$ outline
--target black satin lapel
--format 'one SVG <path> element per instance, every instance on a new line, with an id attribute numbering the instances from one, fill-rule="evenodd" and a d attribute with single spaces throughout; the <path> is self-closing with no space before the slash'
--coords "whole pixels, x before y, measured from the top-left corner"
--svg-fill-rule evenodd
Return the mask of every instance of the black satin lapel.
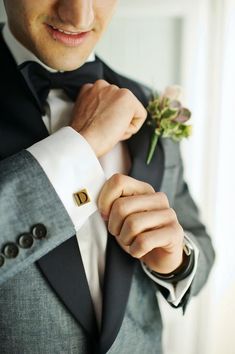
<path id="1" fill-rule="evenodd" d="M 103 301 L 102 333 L 100 341 L 100 353 L 106 353 L 112 345 L 116 338 L 121 326 L 125 312 L 130 290 L 133 273 L 136 265 L 138 261 L 122 250 L 117 243 L 112 235 L 109 235 L 107 249 L 105 278 L 104 278 Z M 161 142 L 160 140 L 150 166 L 146 164 L 149 143 L 152 131 L 146 123 L 140 131 L 140 132 L 127 141 L 127 145 L 131 156 L 132 164 L 130 175 L 135 178 L 146 182 L 152 185 L 156 191 L 160 190 L 164 169 L 164 154 Z"/>
<path id="2" fill-rule="evenodd" d="M 137 262 L 136 260 L 121 249 L 113 236 L 109 234 L 106 255 L 106 266 L 104 279 L 103 298 L 102 328 L 100 342 L 99 353 L 106 353 L 113 343 L 118 333 L 122 323 L 126 307 L 131 285 L 131 281 L 134 269 Z"/>
<path id="3" fill-rule="evenodd" d="M 82 261 L 76 237 L 74 236 L 41 258 L 37 263 L 38 266 L 54 290 L 67 308 L 84 329 L 93 339 L 97 339 L 98 332 L 94 310 L 92 301 Z"/>
<path id="4" fill-rule="evenodd" d="M 151 163 L 147 166 L 146 162 L 152 130 L 149 126 L 145 123 L 141 130 L 135 135 L 127 141 L 127 144 L 131 158 L 131 166 L 130 176 L 139 180 L 144 181 L 148 183 L 154 187 L 155 191 L 160 191 L 164 170 L 164 152 L 160 138 Z"/>
<path id="5" fill-rule="evenodd" d="M 31 93 L 26 85 L 20 72 L 18 71 L 17 66 L 12 56 L 3 40 L 1 32 L 0 33 L 0 78 L 1 82 L 0 87 L 0 104 L 1 108 L 0 123 L 0 157 L 4 158 L 18 152 L 23 149 L 30 147 L 30 146 L 48 136 L 48 132 L 44 124 L 39 110 L 35 103 Z"/>

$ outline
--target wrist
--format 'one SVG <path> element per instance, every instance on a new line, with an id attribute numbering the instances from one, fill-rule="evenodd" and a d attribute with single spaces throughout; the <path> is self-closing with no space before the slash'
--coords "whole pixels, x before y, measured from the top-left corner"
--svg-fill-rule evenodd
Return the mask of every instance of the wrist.
<path id="1" fill-rule="evenodd" d="M 97 157 L 98 158 L 102 156 L 102 155 L 99 148 L 98 148 L 99 146 L 97 142 L 96 141 L 95 137 L 88 132 L 86 131 L 81 130 L 80 132 L 79 130 L 79 133 L 88 143 L 91 147 Z"/>
<path id="2" fill-rule="evenodd" d="M 195 256 L 193 248 L 188 243 L 184 242 L 183 255 L 183 260 L 179 267 L 178 267 L 173 271 L 169 273 L 165 274 L 166 273 L 160 273 L 152 270 L 147 267 L 150 272 L 156 277 L 167 282 L 171 283 L 175 283 L 179 281 L 184 279 L 190 275 L 194 267 L 195 261 Z"/>

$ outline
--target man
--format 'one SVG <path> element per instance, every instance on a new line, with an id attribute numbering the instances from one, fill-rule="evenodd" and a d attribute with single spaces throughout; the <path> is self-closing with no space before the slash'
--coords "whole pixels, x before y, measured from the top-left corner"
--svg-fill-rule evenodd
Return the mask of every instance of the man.
<path id="1" fill-rule="evenodd" d="M 3 26 L 0 42 L 1 83 L 0 156 L 1 203 L 0 305 L 0 352 L 9 354 L 54 353 L 162 353 L 161 338 L 162 324 L 155 292 L 160 291 L 171 306 L 185 309 L 190 297 L 197 294 L 206 281 L 214 258 L 214 254 L 210 239 L 198 217 L 198 211 L 183 179 L 183 167 L 178 143 L 162 139 L 150 165 L 145 164 L 151 129 L 146 123 L 146 107 L 151 94 L 148 89 L 114 72 L 93 54 L 93 49 L 107 26 L 116 6 L 117 0 L 43 0 L 39 2 L 28 0 L 4 0 L 9 23 Z"/>

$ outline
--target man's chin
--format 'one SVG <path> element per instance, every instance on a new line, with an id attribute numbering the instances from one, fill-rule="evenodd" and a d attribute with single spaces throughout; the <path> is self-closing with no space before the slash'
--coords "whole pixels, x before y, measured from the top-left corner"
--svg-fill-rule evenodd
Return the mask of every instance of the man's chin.
<path id="1" fill-rule="evenodd" d="M 93 31 L 87 32 L 87 33 L 82 40 L 83 42 L 75 46 L 76 39 L 72 41 L 73 47 L 67 38 L 58 38 L 61 40 L 56 40 L 52 38 L 51 34 L 47 31 L 42 31 L 43 35 L 38 36 L 38 29 L 31 37 L 38 40 L 31 41 L 34 43 L 32 48 L 35 55 L 46 65 L 50 68 L 60 71 L 71 71 L 76 69 L 82 66 L 86 61 L 89 56 L 93 50 L 97 41 Z M 66 42 L 67 43 L 62 43 L 62 39 Z M 66 40 L 69 42 L 68 44 Z"/>
<path id="2" fill-rule="evenodd" d="M 38 55 L 39 58 L 45 65 L 54 70 L 61 71 L 70 71 L 75 70 L 82 66 L 85 62 L 89 55 L 89 53 L 86 57 L 82 57 L 78 55 L 68 56 L 57 54 L 58 55 L 48 56 L 42 56 Z"/>

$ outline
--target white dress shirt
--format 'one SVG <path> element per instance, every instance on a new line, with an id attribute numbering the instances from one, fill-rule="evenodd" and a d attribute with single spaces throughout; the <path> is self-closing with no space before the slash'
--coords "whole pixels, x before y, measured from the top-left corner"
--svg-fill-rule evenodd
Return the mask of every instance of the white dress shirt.
<path id="1" fill-rule="evenodd" d="M 70 121 L 73 103 L 62 90 L 50 90 L 47 102 L 46 115 L 42 117 L 50 136 L 27 149 L 37 160 L 43 169 L 66 209 L 74 225 L 85 271 L 98 322 L 101 323 L 102 303 L 102 287 L 105 264 L 105 255 L 107 240 L 107 228 L 97 209 L 97 198 L 105 181 L 115 173 L 128 174 L 131 162 L 125 143 L 119 143 L 107 154 L 98 159 L 90 146 L 85 139 L 68 125 Z M 152 280 L 168 289 L 169 293 L 168 301 L 177 306 L 181 300 L 191 284 L 196 272 L 199 252 L 195 244 L 186 236 L 188 241 L 194 249 L 196 262 L 192 273 L 186 278 L 178 283 L 176 287 L 153 276 L 142 263 L 144 271 Z M 36 61 L 50 71 L 55 71 L 44 64 L 34 55 L 17 41 L 10 31 L 7 23 L 3 30 L 3 37 L 17 64 L 19 65 L 26 61 Z M 77 206 L 73 194 L 83 189 L 87 189 L 91 202 L 81 207 Z M 87 61 L 94 61 L 94 53 L 92 53 Z"/>

